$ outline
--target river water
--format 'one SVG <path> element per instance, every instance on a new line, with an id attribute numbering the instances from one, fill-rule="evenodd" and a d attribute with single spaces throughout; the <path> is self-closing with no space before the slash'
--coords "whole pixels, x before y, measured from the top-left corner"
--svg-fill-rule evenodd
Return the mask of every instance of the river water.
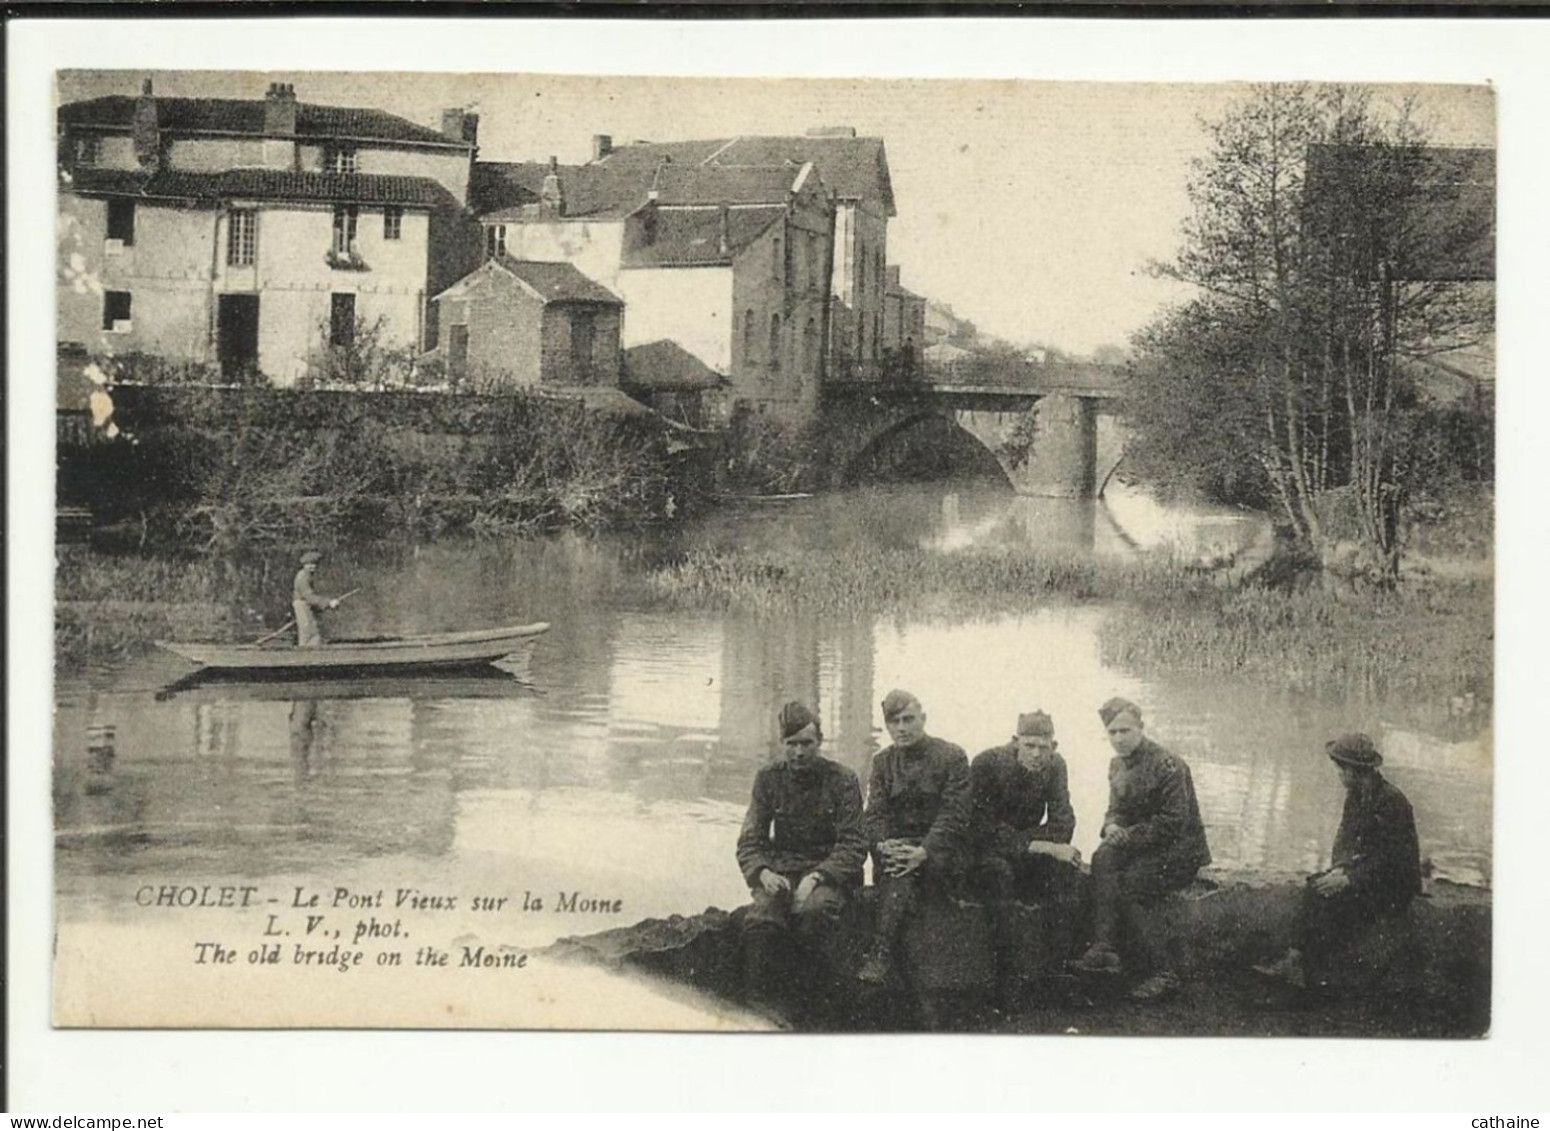
<path id="1" fill-rule="evenodd" d="M 930 545 L 950 552 L 990 544 L 1062 545 L 1100 556 L 1157 553 L 1204 557 L 1255 538 L 1260 520 L 1228 511 L 1166 509 L 1124 489 L 1100 503 L 1017 498 L 998 490 L 940 485 L 872 489 L 722 510 L 674 534 L 444 542 L 331 555 L 318 577 L 322 591 L 362 588 L 329 622 L 336 635 L 464 628 L 544 619 L 554 626 L 534 652 L 526 684 L 508 677 L 332 682 L 315 687 L 233 684 L 199 686 L 160 702 L 152 692 L 187 671 L 181 661 L 161 655 L 57 685 L 55 758 L 56 873 L 64 914 L 119 915 L 136 883 L 166 880 L 375 886 L 385 877 L 431 890 L 483 888 L 511 896 L 579 892 L 620 909 L 526 917 L 507 926 L 501 942 L 521 945 L 745 899 L 732 851 L 754 771 L 772 753 L 774 711 L 789 697 L 818 706 L 828 754 L 865 776 L 871 755 L 886 742 L 877 702 L 894 685 L 913 689 L 925 703 L 929 730 L 974 752 L 1009 739 L 1017 713 L 1039 707 L 1053 714 L 1078 816 L 1076 844 L 1091 854 L 1106 796 L 1107 745 L 1095 707 L 1117 693 L 1145 705 L 1149 733 L 1191 763 L 1215 862 L 1226 869 L 1306 871 L 1325 861 L 1342 798 L 1322 743 L 1340 730 L 1366 729 L 1381 741 L 1390 775 L 1414 802 L 1423 848 L 1441 874 L 1479 883 L 1490 873 L 1491 758 L 1488 734 L 1461 741 L 1427 733 L 1403 708 L 1362 697 L 1315 698 L 1250 683 L 1132 672 L 1105 661 L 1098 634 L 1112 607 L 1058 604 L 1037 613 L 956 619 L 939 609 L 858 620 L 663 612 L 641 595 L 640 575 L 689 547 Z"/>

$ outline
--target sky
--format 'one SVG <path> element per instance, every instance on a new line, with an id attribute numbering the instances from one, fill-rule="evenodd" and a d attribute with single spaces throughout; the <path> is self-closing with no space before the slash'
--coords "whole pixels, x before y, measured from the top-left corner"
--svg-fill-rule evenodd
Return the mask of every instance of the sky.
<path id="1" fill-rule="evenodd" d="M 1202 122 L 1219 116 L 1248 89 L 1235 84 L 1199 84 L 867 79 L 712 79 L 486 74 L 150 71 L 62 72 L 58 92 L 63 102 L 105 93 L 135 94 L 146 76 L 163 95 L 261 98 L 270 81 L 291 81 L 303 102 L 378 107 L 424 125 L 439 126 L 442 107 L 477 109 L 481 159 L 585 161 L 595 134 L 609 134 L 618 143 L 760 134 L 799 134 L 814 126 L 847 126 L 885 141 L 898 211 L 889 228 L 889 261 L 900 266 L 905 287 L 944 303 L 995 336 L 1085 354 L 1102 345 L 1122 345 L 1165 306 L 1188 294 L 1179 284 L 1149 276 L 1147 263 L 1167 259 L 1176 251 L 1191 161 L 1207 148 Z M 1488 86 L 1377 87 L 1384 99 L 1414 94 L 1440 144 L 1494 145 L 1494 98 Z"/>

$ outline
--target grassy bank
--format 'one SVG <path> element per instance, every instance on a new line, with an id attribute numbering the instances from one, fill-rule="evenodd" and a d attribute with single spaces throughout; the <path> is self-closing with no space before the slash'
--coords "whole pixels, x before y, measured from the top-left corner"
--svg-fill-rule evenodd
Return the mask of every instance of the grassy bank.
<path id="1" fill-rule="evenodd" d="M 55 588 L 55 669 L 74 672 L 90 665 L 119 661 L 144 652 L 157 639 L 229 638 L 242 621 L 240 599 L 233 600 L 235 580 L 215 562 L 97 554 L 79 545 L 59 548 Z"/>
<path id="2" fill-rule="evenodd" d="M 89 505 L 102 521 L 131 523 L 161 546 L 226 551 L 263 544 L 335 536 L 376 536 L 390 530 L 428 537 L 448 532 L 531 533 L 568 527 L 591 529 L 649 521 L 667 512 L 691 461 L 670 451 L 664 428 L 647 414 L 619 415 L 574 401 L 527 394 L 477 397 L 428 394 L 120 386 L 112 391 L 121 439 L 69 452 L 61 468 L 61 497 Z"/>
<path id="3" fill-rule="evenodd" d="M 898 612 L 953 619 L 1031 611 L 1061 602 L 1118 604 L 1101 631 L 1105 660 L 1141 673 L 1186 672 L 1247 678 L 1308 691 L 1334 690 L 1436 705 L 1471 691 L 1479 708 L 1489 703 L 1492 675 L 1492 591 L 1488 581 L 1435 579 L 1410 583 L 1393 592 L 1331 593 L 1318 588 L 1294 592 L 1223 586 L 1160 560 L 1108 561 L 1056 553 L 949 554 L 920 549 L 815 554 L 696 552 L 649 578 L 658 599 L 682 607 L 736 608 L 771 613 L 798 607 L 837 616 Z"/>

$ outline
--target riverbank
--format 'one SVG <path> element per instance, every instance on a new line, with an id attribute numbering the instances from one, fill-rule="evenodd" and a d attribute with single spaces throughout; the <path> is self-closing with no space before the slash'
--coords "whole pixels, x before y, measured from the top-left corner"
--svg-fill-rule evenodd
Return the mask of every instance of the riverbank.
<path id="1" fill-rule="evenodd" d="M 1103 659 L 1141 674 L 1189 672 L 1268 684 L 1279 688 L 1404 702 L 1440 724 L 1454 717 L 1454 703 L 1468 704 L 1470 726 L 1489 716 L 1492 682 L 1492 588 L 1488 579 L 1436 576 L 1412 578 L 1393 592 L 1286 591 L 1220 584 L 1163 557 L 1107 558 L 1057 549 L 943 551 L 896 546 L 778 550 L 747 547 L 689 549 L 644 570 L 621 571 L 615 580 L 636 607 L 665 611 L 734 611 L 767 618 L 791 609 L 833 620 L 900 613 L 948 625 L 1065 605 L 1112 607 L 1099 632 Z M 172 557 L 143 551 L 114 553 L 77 545 L 59 547 L 55 592 L 55 663 L 66 672 L 147 652 L 156 638 L 251 640 L 285 622 L 291 558 L 277 549 L 237 557 Z"/>
<path id="2" fill-rule="evenodd" d="M 829 946 L 826 973 L 807 986 L 816 1010 L 787 1002 L 785 1013 L 798 1028 L 826 1031 L 956 1030 L 1013 1033 L 1142 1035 L 1476 1037 L 1488 1031 L 1490 1014 L 1491 894 L 1485 889 L 1438 884 L 1401 918 L 1380 921 L 1335 955 L 1326 985 L 1301 993 L 1253 974 L 1252 965 L 1276 956 L 1288 944 L 1302 885 L 1299 877 L 1215 873 L 1160 905 L 1152 925 L 1184 984 L 1176 997 L 1152 1003 L 1131 1002 L 1123 979 L 1073 979 L 1065 973 L 1065 962 L 1081 950 L 1084 883 L 1065 903 L 1036 908 L 1014 904 L 1007 919 L 1008 954 L 1021 982 L 1014 1003 L 997 994 L 990 928 L 981 905 L 945 903 L 924 906 L 907 930 L 901 949 L 903 978 L 879 991 L 855 979 L 873 925 L 872 888 L 852 903 Z M 745 1005 L 739 927 L 745 910 L 711 910 L 560 941 L 542 952 L 551 958 L 639 971 Z"/>
<path id="3" fill-rule="evenodd" d="M 830 616 L 901 612 L 956 621 L 1041 608 L 1059 602 L 1116 604 L 1119 610 L 1106 620 L 1101 635 L 1104 659 L 1139 672 L 1189 672 L 1254 680 L 1300 691 L 1327 691 L 1403 700 L 1446 717 L 1453 700 L 1468 697 L 1472 712 L 1488 715 L 1493 673 L 1493 590 L 1489 578 L 1427 574 L 1412 577 L 1395 590 L 1330 591 L 1322 588 L 1291 590 L 1221 583 L 1166 558 L 1101 559 L 1072 552 L 1029 550 L 946 553 L 917 547 L 813 553 L 809 551 L 697 551 L 651 575 L 648 582 L 656 597 L 672 607 L 738 609 L 769 615 L 788 609 L 816 610 Z"/>

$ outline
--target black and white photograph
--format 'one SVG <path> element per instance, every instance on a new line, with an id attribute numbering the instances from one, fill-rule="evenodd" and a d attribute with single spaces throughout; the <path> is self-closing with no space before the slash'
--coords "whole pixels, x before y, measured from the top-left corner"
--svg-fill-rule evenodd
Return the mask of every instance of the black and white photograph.
<path id="1" fill-rule="evenodd" d="M 55 1011 L 61 1025 L 327 1025 L 1474 1036 L 1489 1028 L 1495 105 L 1488 87 L 735 81 L 480 75 L 64 72 L 58 76 L 59 169 Z"/>
<path id="2" fill-rule="evenodd" d="M 1498 122 L 1513 107 L 1494 83 L 1402 74 L 1084 79 L 1035 75 L 692 73 L 462 64 L 450 54 L 407 66 L 219 62 L 52 68 L 53 276 L 54 436 L 48 775 L 49 1026 L 69 1030 L 475 1030 L 770 1035 L 775 1050 L 808 1036 L 995 1034 L 1082 1053 L 1115 1038 L 1222 1038 L 1281 1049 L 1491 1043 L 1503 992 L 1498 947 L 1497 395 Z"/>

